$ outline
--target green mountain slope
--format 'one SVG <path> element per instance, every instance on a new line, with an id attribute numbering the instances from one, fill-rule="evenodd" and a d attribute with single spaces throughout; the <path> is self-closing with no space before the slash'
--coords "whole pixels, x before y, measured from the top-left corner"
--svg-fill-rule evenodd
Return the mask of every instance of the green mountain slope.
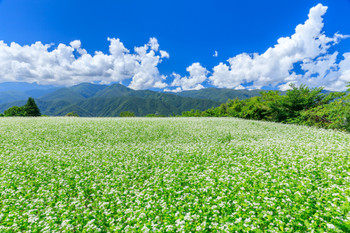
<path id="1" fill-rule="evenodd" d="M 111 85 L 106 87 L 95 94 L 94 97 L 99 98 L 113 98 L 117 97 L 133 95 L 131 94 L 136 92 L 136 91 L 129 88 L 120 84 L 113 84 Z"/>
<path id="2" fill-rule="evenodd" d="M 0 92 L 0 104 L 4 104 L 10 102 L 14 102 L 14 101 L 26 99 L 28 97 L 30 97 L 25 94 L 25 92 L 19 91 L 3 91 L 5 92 Z"/>
<path id="3" fill-rule="evenodd" d="M 109 86 L 105 85 L 100 85 L 88 83 L 83 83 L 79 84 L 70 88 L 71 91 L 78 94 L 83 97 L 86 98 L 90 98 L 95 96 L 98 92 L 103 90 L 107 88 Z"/>
<path id="4" fill-rule="evenodd" d="M 167 104 L 160 100 L 147 98 L 149 99 L 137 97 L 132 97 L 124 96 L 126 97 L 110 98 L 93 98 L 83 102 L 81 106 L 82 108 L 94 113 L 95 116 L 108 116 L 112 117 L 119 116 L 121 112 L 126 111 L 130 111 L 134 112 L 136 116 L 143 116 L 149 114 L 155 114 L 170 115 L 173 113 L 179 113 L 179 109 L 174 106 Z"/>
<path id="5" fill-rule="evenodd" d="M 87 83 L 83 83 L 72 87 L 59 89 L 40 98 L 41 99 L 47 101 L 68 100 L 73 103 L 77 103 L 89 98 L 93 97 L 95 94 L 104 89 L 108 86 L 104 85 L 100 85 Z"/>
<path id="6" fill-rule="evenodd" d="M 205 110 L 209 108 L 219 106 L 219 102 L 203 99 L 196 99 L 187 97 L 183 97 L 171 94 L 156 92 L 148 90 L 134 90 L 119 84 L 115 84 L 108 86 L 92 84 L 81 84 L 68 88 L 62 88 L 35 100 L 42 114 L 54 116 L 62 116 L 72 111 L 76 112 L 81 116 L 91 117 L 92 116 L 110 117 L 117 116 L 123 111 L 130 111 L 134 112 L 136 116 L 143 116 L 149 114 L 171 115 L 176 114 L 193 109 Z M 10 103 L 0 105 L 0 112 L 2 112 L 10 107 L 15 105 L 20 106 L 26 103 L 23 101 L 17 101 Z"/>
<path id="7" fill-rule="evenodd" d="M 6 103 L 0 104 L 0 113 L 2 113 L 9 108 L 13 106 L 22 106 L 26 104 L 26 100 L 19 100 L 15 101 Z M 40 110 L 40 107 L 38 103 L 37 103 L 39 108 Z"/>
<path id="8" fill-rule="evenodd" d="M 84 97 L 78 93 L 73 91 L 69 88 L 62 88 L 52 93 L 50 93 L 40 98 L 41 99 L 47 101 L 53 101 L 64 100 L 68 100 L 71 102 L 76 103 L 81 101 L 85 99 L 85 97 Z"/>

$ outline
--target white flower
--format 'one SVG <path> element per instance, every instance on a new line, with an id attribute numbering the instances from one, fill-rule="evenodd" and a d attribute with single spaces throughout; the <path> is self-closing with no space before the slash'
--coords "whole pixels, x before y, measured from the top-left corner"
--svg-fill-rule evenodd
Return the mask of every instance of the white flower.
<path id="1" fill-rule="evenodd" d="M 237 220 L 236 218 L 235 224 L 237 224 L 241 222 L 242 220 L 242 218 L 240 216 Z"/>
<path id="2" fill-rule="evenodd" d="M 143 231 L 141 232 L 148 233 L 150 231 L 148 227 L 145 225 L 144 226 L 141 230 Z"/>

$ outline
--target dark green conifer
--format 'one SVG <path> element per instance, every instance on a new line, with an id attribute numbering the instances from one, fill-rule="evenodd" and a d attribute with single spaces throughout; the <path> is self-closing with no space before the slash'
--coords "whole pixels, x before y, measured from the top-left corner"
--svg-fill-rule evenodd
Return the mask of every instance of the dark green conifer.
<path id="1" fill-rule="evenodd" d="M 41 116 L 40 110 L 36 104 L 34 99 L 31 97 L 29 97 L 27 102 L 25 106 L 24 104 L 25 113 L 26 111 L 26 116 Z"/>

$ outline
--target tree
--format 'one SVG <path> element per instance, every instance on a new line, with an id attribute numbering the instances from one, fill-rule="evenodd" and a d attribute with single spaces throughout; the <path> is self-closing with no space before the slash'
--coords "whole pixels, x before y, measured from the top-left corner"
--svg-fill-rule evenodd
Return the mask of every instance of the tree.
<path id="1" fill-rule="evenodd" d="M 25 110 L 24 107 L 12 106 L 14 107 L 11 107 L 4 112 L 4 115 L 7 116 L 25 116 L 27 115 Z"/>
<path id="2" fill-rule="evenodd" d="M 343 130 L 350 131 L 350 93 L 342 92 L 344 93 L 337 92 L 331 93 L 327 95 L 327 97 L 322 100 L 322 104 L 313 108 L 301 112 L 299 119 L 300 124 L 310 125 L 319 127 L 337 129 Z M 347 90 L 350 91 L 350 89 Z"/>
<path id="3" fill-rule="evenodd" d="M 70 112 L 68 113 L 64 116 L 71 117 L 78 117 L 80 116 L 76 113 L 74 112 Z"/>
<path id="4" fill-rule="evenodd" d="M 182 112 L 182 115 L 180 116 L 187 117 L 200 117 L 201 115 L 201 111 L 192 109 L 189 111 Z"/>
<path id="5" fill-rule="evenodd" d="M 26 113 L 26 116 L 41 116 L 40 110 L 36 104 L 34 99 L 31 97 L 29 97 L 27 101 L 26 105 L 23 106 Z"/>
<path id="6" fill-rule="evenodd" d="M 129 111 L 125 111 L 120 113 L 120 117 L 135 117 L 135 114 L 133 112 Z"/>
<path id="7" fill-rule="evenodd" d="M 269 105 L 275 114 L 274 121 L 288 123 L 286 122 L 292 123 L 296 123 L 295 121 L 299 117 L 301 112 L 319 106 L 326 97 L 328 95 L 322 94 L 323 87 L 318 88 L 310 89 L 305 85 L 301 85 L 298 87 L 294 84 L 290 84 L 291 89 L 287 91 L 286 95 L 280 98 L 273 102 Z"/>
<path id="8" fill-rule="evenodd" d="M 230 98 L 226 104 L 227 104 L 227 112 L 228 116 L 236 117 L 240 117 L 241 112 L 243 105 L 243 101 L 242 101 L 237 98 L 233 99 L 232 101 Z"/>

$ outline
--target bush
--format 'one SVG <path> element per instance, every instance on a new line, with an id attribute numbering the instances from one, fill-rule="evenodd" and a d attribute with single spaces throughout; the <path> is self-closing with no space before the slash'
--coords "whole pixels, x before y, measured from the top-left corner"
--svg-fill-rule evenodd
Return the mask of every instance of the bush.
<path id="1" fill-rule="evenodd" d="M 65 115 L 67 117 L 78 117 L 80 116 L 76 113 L 74 112 L 70 112 Z"/>
<path id="2" fill-rule="evenodd" d="M 135 114 L 133 112 L 129 111 L 125 111 L 120 113 L 120 117 L 135 117 Z"/>
<path id="3" fill-rule="evenodd" d="M 4 115 L 7 116 L 41 116 L 41 115 L 40 111 L 33 98 L 29 97 L 27 102 L 24 106 L 20 107 L 16 106 L 11 107 L 4 112 Z"/>
<path id="4" fill-rule="evenodd" d="M 350 131 L 350 108 L 349 97 L 344 97 L 328 104 L 323 105 L 301 112 L 300 118 L 298 123 L 306 125 L 315 126 L 324 128 L 337 129 L 348 131 Z"/>
<path id="5" fill-rule="evenodd" d="M 12 116 L 26 116 L 26 112 L 24 107 L 12 106 L 14 107 L 11 107 L 4 112 L 4 115 L 7 116 L 11 117 Z"/>
<path id="6" fill-rule="evenodd" d="M 305 84 L 298 87 L 295 85 L 291 85 L 291 90 L 287 91 L 286 95 L 282 95 L 277 91 L 260 92 L 261 96 L 257 96 L 242 100 L 236 99 L 230 100 L 226 103 L 222 104 L 218 107 L 208 109 L 202 112 L 194 110 L 183 112 L 181 116 L 188 117 L 223 117 L 227 116 L 244 118 L 247 119 L 273 121 L 277 122 L 299 124 L 334 129 L 344 130 L 350 132 L 350 83 L 347 92 L 334 92 L 326 94 L 322 93 L 323 88 L 319 88 L 309 89 Z"/>

